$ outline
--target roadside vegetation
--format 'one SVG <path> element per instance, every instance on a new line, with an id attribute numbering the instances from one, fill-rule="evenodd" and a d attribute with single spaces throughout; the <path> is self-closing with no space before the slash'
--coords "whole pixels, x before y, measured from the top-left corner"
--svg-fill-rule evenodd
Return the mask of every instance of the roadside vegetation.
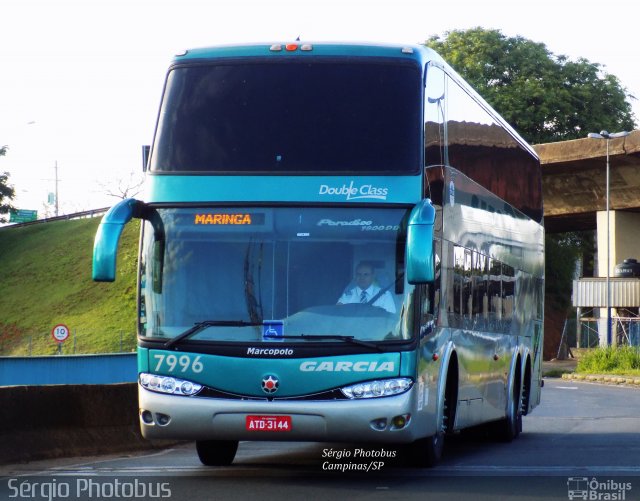
<path id="1" fill-rule="evenodd" d="M 49 355 L 57 353 L 60 348 L 50 335 L 52 328 L 59 323 L 67 325 L 72 335 L 61 347 L 62 354 L 131 351 L 135 349 L 137 243 L 139 234 L 139 224 L 135 221 L 126 226 L 121 238 L 116 283 L 94 283 L 91 278 L 93 242 L 100 218 L 60 221 L 15 228 L 0 229 L 0 260 L 2 271 L 0 278 L 0 356 L 31 355 Z"/>
<path id="2" fill-rule="evenodd" d="M 600 347 L 585 351 L 580 356 L 576 370 L 577 373 L 590 374 L 607 374 L 623 376 L 640 376 L 640 348 L 631 346 L 621 346 L 617 347 Z"/>

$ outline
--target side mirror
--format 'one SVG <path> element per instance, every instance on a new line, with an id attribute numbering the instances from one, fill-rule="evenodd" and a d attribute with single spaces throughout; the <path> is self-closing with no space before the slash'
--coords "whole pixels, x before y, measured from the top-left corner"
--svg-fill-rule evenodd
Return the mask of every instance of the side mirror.
<path id="1" fill-rule="evenodd" d="M 434 255 L 434 249 L 433 242 L 434 234 L 435 210 L 429 199 L 424 199 L 416 205 L 410 214 L 407 229 L 406 254 L 406 269 L 407 281 L 412 284 L 416 284 L 433 282 L 435 278 Z"/>
<path id="2" fill-rule="evenodd" d="M 134 217 L 139 217 L 142 211 L 143 203 L 134 199 L 126 199 L 113 206 L 103 217 L 94 240 L 92 277 L 94 281 L 105 282 L 113 282 L 115 279 L 117 250 L 120 237 L 125 225 Z"/>

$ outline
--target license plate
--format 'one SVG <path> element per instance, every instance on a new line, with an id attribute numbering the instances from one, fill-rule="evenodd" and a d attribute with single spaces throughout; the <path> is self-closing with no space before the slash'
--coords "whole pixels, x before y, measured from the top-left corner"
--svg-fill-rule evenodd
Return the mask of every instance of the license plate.
<path id="1" fill-rule="evenodd" d="M 275 416 L 253 415 L 246 416 L 246 430 L 251 431 L 280 432 L 286 432 L 291 431 L 292 427 L 291 416 Z"/>

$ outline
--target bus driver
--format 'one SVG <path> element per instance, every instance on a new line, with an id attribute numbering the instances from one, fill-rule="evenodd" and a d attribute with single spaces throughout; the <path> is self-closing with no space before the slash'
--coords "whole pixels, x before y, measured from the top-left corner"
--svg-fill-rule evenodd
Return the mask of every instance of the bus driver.
<path id="1" fill-rule="evenodd" d="M 355 286 L 346 290 L 338 300 L 337 304 L 349 304 L 356 303 L 371 304 L 373 306 L 382 308 L 390 313 L 396 313 L 395 303 L 391 294 L 389 291 L 384 291 L 384 293 L 380 294 L 381 289 L 378 285 L 374 284 L 375 276 L 374 268 L 372 264 L 365 261 L 361 261 L 356 268 L 355 279 Z M 371 302 L 375 297 L 375 301 Z"/>

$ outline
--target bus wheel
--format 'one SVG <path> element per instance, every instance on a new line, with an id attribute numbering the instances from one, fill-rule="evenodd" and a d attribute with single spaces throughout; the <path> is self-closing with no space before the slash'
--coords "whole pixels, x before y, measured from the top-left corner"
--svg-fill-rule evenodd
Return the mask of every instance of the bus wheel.
<path id="1" fill-rule="evenodd" d="M 423 459 L 421 466 L 426 467 L 433 467 L 438 464 L 442 456 L 444 447 L 445 437 L 445 433 L 441 430 L 432 436 L 425 439 L 424 438 Z"/>
<path id="2" fill-rule="evenodd" d="M 522 430 L 522 408 L 520 390 L 520 381 L 518 377 L 514 382 L 512 391 L 509 397 L 507 416 L 503 419 L 495 423 L 494 434 L 497 439 L 504 442 L 509 442 L 516 438 Z"/>
<path id="3" fill-rule="evenodd" d="M 203 441 L 196 441 L 196 448 L 199 459 L 205 466 L 228 466 L 233 462 L 238 446 L 238 441 L 210 440 Z"/>
<path id="4" fill-rule="evenodd" d="M 442 456 L 444 448 L 445 438 L 447 427 L 447 419 L 448 415 L 447 408 L 447 400 L 445 396 L 443 414 L 440 419 L 438 430 L 434 435 L 417 440 L 408 446 L 408 458 L 411 464 L 420 467 L 425 467 L 430 468 L 436 466 L 439 462 Z"/>
<path id="5" fill-rule="evenodd" d="M 442 409 L 436 433 L 433 435 L 416 441 L 410 444 L 409 455 L 411 461 L 415 466 L 422 467 L 435 467 L 439 462 L 443 453 L 445 441 L 445 436 L 447 432 L 453 424 L 453 420 L 455 407 L 451 407 L 451 401 L 455 402 L 457 397 L 452 392 L 454 388 L 453 381 L 449 378 L 444 394 Z M 457 389 L 457 382 L 455 387 Z"/>

